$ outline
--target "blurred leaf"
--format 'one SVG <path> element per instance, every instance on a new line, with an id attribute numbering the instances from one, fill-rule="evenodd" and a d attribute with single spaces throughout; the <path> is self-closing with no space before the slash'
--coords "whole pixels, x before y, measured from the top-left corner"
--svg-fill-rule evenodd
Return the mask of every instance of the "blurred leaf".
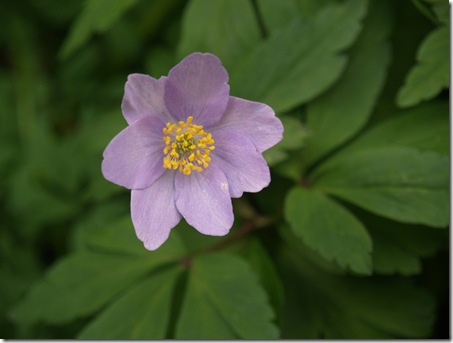
<path id="1" fill-rule="evenodd" d="M 264 157 L 268 165 L 271 167 L 287 159 L 288 155 L 289 154 L 285 151 L 281 149 L 277 145 L 267 150 L 263 153 L 263 157 Z"/>
<path id="2" fill-rule="evenodd" d="M 60 55 L 63 59 L 68 57 L 70 55 L 87 41 L 93 33 L 102 33 L 109 29 L 123 14 L 137 3 L 137 0 L 86 0 L 85 7 L 71 27 L 69 34 L 60 50 Z"/>
<path id="3" fill-rule="evenodd" d="M 318 252 L 309 247 L 304 241 L 297 236 L 287 223 L 281 223 L 278 228 L 278 232 L 286 248 L 301 256 L 315 266 L 315 268 L 322 270 L 330 274 L 340 275 L 344 275 L 350 272 L 340 267 L 336 261 L 329 261 Z M 279 273 L 281 273 L 281 269 L 279 269 Z"/>
<path id="4" fill-rule="evenodd" d="M 366 11 L 366 1 L 358 0 L 350 0 L 341 4 L 327 6 L 309 21 L 299 19 L 291 22 L 254 47 L 237 65 L 231 72 L 230 82 L 232 93 L 244 98 L 266 103 L 273 107 L 275 111 L 280 112 L 286 111 L 311 99 L 325 90 L 338 79 L 346 64 L 346 56 L 340 53 L 353 43 L 360 30 L 360 22 Z"/>
<path id="5" fill-rule="evenodd" d="M 257 275 L 260 282 L 269 296 L 272 305 L 276 314 L 278 315 L 282 308 L 284 301 L 284 297 L 283 286 L 281 282 L 280 277 L 273 262 L 273 261 L 264 247 L 257 239 L 251 239 L 248 243 L 245 255 L 251 266 Z"/>
<path id="6" fill-rule="evenodd" d="M 412 68 L 406 78 L 404 86 L 398 91 L 397 102 L 400 107 L 407 107 L 415 105 L 424 100 L 428 100 L 434 97 L 444 88 L 448 87 L 449 83 L 449 27 L 445 26 L 441 26 L 429 34 L 421 44 L 417 54 L 417 58 L 418 64 Z"/>
<path id="7" fill-rule="evenodd" d="M 267 303 L 267 297 L 259 285 L 255 276 L 248 265 L 241 259 L 232 255 L 222 254 L 214 254 L 194 258 L 190 267 L 188 286 L 176 328 L 176 339 L 183 339 L 274 339 L 278 338 L 278 329 L 271 321 L 274 315 L 270 307 Z"/>
<path id="8" fill-rule="evenodd" d="M 167 75 L 171 69 L 178 61 L 175 60 L 174 52 L 168 48 L 162 47 L 157 47 L 152 49 L 147 57 L 146 64 L 146 73 L 157 78 L 158 78 L 162 75 Z"/>
<path id="9" fill-rule="evenodd" d="M 443 0 L 424 0 L 432 4 L 432 8 L 437 17 L 441 23 L 449 25 L 450 17 L 450 5 L 449 1 Z"/>
<path id="10" fill-rule="evenodd" d="M 90 250 L 90 245 L 88 242 L 91 236 L 96 234 L 98 230 L 107 234 L 107 232 L 102 228 L 106 227 L 111 228 L 115 226 L 115 224 L 121 222 L 126 215 L 130 218 L 129 212 L 129 208 L 125 206 L 125 202 L 121 199 L 113 200 L 88 208 L 84 211 L 83 215 L 79 216 L 77 222 L 74 226 L 74 228 L 71 232 L 70 241 L 70 249 L 68 250 L 75 251 Z"/>
<path id="11" fill-rule="evenodd" d="M 405 225 L 389 221 L 375 220 L 366 223 L 367 227 L 373 239 L 373 260 L 374 270 L 380 274 L 392 274 L 399 273 L 403 275 L 411 275 L 420 273 L 422 269 L 420 258 L 430 256 L 439 250 L 444 240 L 440 234 L 442 231 L 434 231 L 430 228 L 421 226 L 409 225 Z"/>
<path id="12" fill-rule="evenodd" d="M 266 31 L 273 32 L 279 29 L 295 18 L 300 18 L 307 20 L 318 12 L 324 6 L 333 2 L 332 0 L 287 0 L 283 1 L 279 0 L 258 0 L 257 3 L 260 14 L 262 17 Z"/>
<path id="13" fill-rule="evenodd" d="M 378 232 L 373 236 L 374 252 L 373 257 L 373 263 L 375 272 L 381 274 L 394 274 L 399 273 L 403 275 L 411 275 L 420 273 L 421 269 L 421 264 L 417 256 L 411 254 L 400 247 L 392 238 L 387 237 Z"/>
<path id="14" fill-rule="evenodd" d="M 449 1 L 445 0 L 412 0 L 413 4 L 418 8 L 418 10 L 431 20 L 432 22 L 437 23 L 442 22 L 440 23 L 448 24 L 449 20 Z"/>
<path id="15" fill-rule="evenodd" d="M 449 187 L 449 158 L 430 152 L 420 152 L 414 149 L 394 147 L 359 151 L 326 162 L 317 169 L 312 177 L 313 187 L 346 200 L 373 213 L 399 221 L 408 223 L 421 224 L 437 227 L 446 227 L 449 222 Z"/>
<path id="16" fill-rule="evenodd" d="M 354 152 L 358 151 L 378 149 L 386 147 L 403 147 L 414 148 L 420 151 L 432 151 L 445 155 L 449 155 L 449 106 L 447 102 L 429 102 L 400 112 L 392 113 L 392 117 L 388 120 L 382 122 L 365 132 L 350 144 L 336 154 L 333 159 L 341 158 Z"/>
<path id="17" fill-rule="evenodd" d="M 265 151 L 263 155 L 265 158 L 269 166 L 273 166 L 277 164 L 286 160 L 290 155 L 285 151 L 290 150 L 295 150 L 301 148 L 305 143 L 309 135 L 309 134 L 303 125 L 299 120 L 288 115 L 283 115 L 279 116 L 280 121 L 281 120 L 284 127 L 283 137 L 281 141 L 276 145 Z"/>
<path id="18" fill-rule="evenodd" d="M 174 256 L 169 257 L 167 253 L 156 252 L 147 259 L 139 256 L 113 255 L 85 252 L 80 252 L 63 258 L 49 270 L 42 280 L 33 285 L 25 297 L 12 311 L 12 318 L 16 321 L 22 323 L 29 323 L 44 322 L 52 324 L 61 324 L 92 313 L 99 309 L 117 296 L 125 289 L 134 283 L 152 270 L 174 258 Z"/>
<path id="19" fill-rule="evenodd" d="M 175 283 L 181 272 L 180 269 L 167 270 L 152 276 L 129 291 L 117 301 L 108 307 L 87 326 L 83 330 L 77 337 L 81 339 L 164 339 L 169 323 L 171 306 Z"/>
<path id="20" fill-rule="evenodd" d="M 429 5 L 428 5 L 426 0 L 412 0 L 412 2 L 419 11 L 429 19 L 433 22 L 436 22 L 435 14 L 433 12 Z"/>
<path id="21" fill-rule="evenodd" d="M 179 232 L 173 230 L 169 238 L 159 250 L 155 251 L 149 251 L 144 248 L 142 243 L 137 237 L 129 214 L 117 217 L 113 220 L 101 222 L 92 222 L 94 225 L 82 227 L 81 238 L 88 250 L 116 254 L 137 256 L 141 256 L 152 259 L 163 260 L 174 260 L 184 255 L 186 251 L 183 240 L 181 238 Z"/>
<path id="22" fill-rule="evenodd" d="M 63 2 L 52 0 L 30 0 L 29 2 L 33 9 L 41 15 L 46 19 L 57 24 L 62 25 L 67 24 L 77 14 L 80 9 L 82 2 L 78 0 L 68 0 Z"/>
<path id="23" fill-rule="evenodd" d="M 288 153 L 288 158 L 286 158 L 282 161 L 274 166 L 273 170 L 277 173 L 292 180 L 297 183 L 300 182 L 303 176 L 304 160 L 304 155 L 299 151 L 296 151 Z"/>
<path id="24" fill-rule="evenodd" d="M 250 1 L 238 0 L 191 0 L 184 14 L 182 25 L 182 36 L 179 42 L 178 51 L 179 58 L 181 58 L 195 51 L 215 53 L 221 60 L 223 64 L 229 69 L 233 67 L 241 56 L 253 47 L 256 43 L 260 41 L 260 33 Z"/>
<path id="25" fill-rule="evenodd" d="M 284 127 L 283 138 L 281 142 L 277 145 L 282 149 L 293 150 L 297 149 L 303 146 L 305 141 L 307 137 L 307 132 L 305 128 L 301 122 L 295 118 L 291 117 L 287 115 L 282 115 L 278 117 L 281 120 Z"/>
<path id="26" fill-rule="evenodd" d="M 325 258 L 330 261 L 334 261 L 343 268 L 349 267 L 352 271 L 363 274 L 370 274 L 372 270 L 371 258 L 372 244 L 371 239 L 362 223 L 357 219 L 348 211 L 340 205 L 321 194 L 297 187 L 291 190 L 287 196 L 285 204 L 285 217 L 294 233 L 306 243 L 309 247 L 318 252 Z"/>
<path id="27" fill-rule="evenodd" d="M 426 338 L 430 333 L 434 317 L 434 302 L 428 292 L 414 286 L 409 279 L 400 278 L 366 277 L 351 277 L 339 276 L 327 273 L 313 265 L 302 256 L 296 254 L 286 247 L 282 247 L 279 265 L 283 271 L 285 289 L 288 299 L 285 311 L 282 332 L 284 338 L 291 339 L 314 339 L 318 338 L 333 339 L 378 339 L 408 337 L 413 338 Z"/>
<path id="28" fill-rule="evenodd" d="M 16 338 L 15 334 L 16 329 L 8 316 L 8 312 L 12 306 L 19 300 L 30 283 L 32 283 L 39 275 L 41 267 L 39 262 L 36 257 L 29 244 L 25 244 L 17 239 L 14 230 L 8 230 L 7 228 L 0 226 L 0 319 L 0 330 L 2 337 L 9 338 Z"/>
<path id="29" fill-rule="evenodd" d="M 225 236 L 212 236 L 200 234 L 196 229 L 190 226 L 183 218 L 176 227 L 172 231 L 172 235 L 177 233 L 177 236 L 181 242 L 181 246 L 183 246 L 190 255 L 206 249 L 225 240 Z M 230 231 L 230 235 L 234 229 L 235 223 Z"/>
<path id="30" fill-rule="evenodd" d="M 380 1 L 372 1 L 363 29 L 356 43 L 351 50 L 348 64 L 341 77 L 332 88 L 309 104 L 307 110 L 307 126 L 312 134 L 305 150 L 305 157 L 307 165 L 314 162 L 328 152 L 356 134 L 368 121 L 380 92 L 383 87 L 390 59 L 390 46 L 387 40 L 392 24 L 392 14 L 387 3 Z"/>
<path id="31" fill-rule="evenodd" d="M 82 124 L 81 125 L 82 129 L 80 133 L 80 139 L 85 149 L 94 153 L 101 153 L 112 139 L 122 130 L 126 128 L 127 124 L 121 112 L 119 107 L 109 111 L 104 111 L 103 115 L 95 115 L 92 110 L 86 112 L 81 119 Z"/>

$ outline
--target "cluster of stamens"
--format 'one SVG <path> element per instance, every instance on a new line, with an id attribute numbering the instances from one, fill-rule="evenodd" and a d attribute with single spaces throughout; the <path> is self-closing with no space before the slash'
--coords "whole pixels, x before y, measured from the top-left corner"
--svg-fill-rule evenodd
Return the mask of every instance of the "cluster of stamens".
<path id="1" fill-rule="evenodd" d="M 214 142 L 211 134 L 204 131 L 203 126 L 192 124 L 193 117 L 189 116 L 186 121 L 180 121 L 177 123 L 167 123 L 163 130 L 164 135 L 163 140 L 165 143 L 163 163 L 164 168 L 176 170 L 186 175 L 190 175 L 192 171 L 200 172 L 208 167 L 211 160 L 209 155 L 211 151 L 215 149 Z"/>

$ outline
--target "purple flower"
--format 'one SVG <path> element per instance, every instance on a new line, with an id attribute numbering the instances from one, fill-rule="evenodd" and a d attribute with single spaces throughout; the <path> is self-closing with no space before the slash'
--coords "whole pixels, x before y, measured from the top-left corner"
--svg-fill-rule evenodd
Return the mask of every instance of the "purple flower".
<path id="1" fill-rule="evenodd" d="M 228 74 L 218 58 L 211 54 L 192 53 L 170 71 L 168 76 L 157 79 L 141 74 L 129 74 L 122 105 L 122 110 L 128 126 L 109 142 L 103 154 L 102 173 L 107 180 L 132 190 L 131 197 L 131 216 L 138 237 L 148 250 L 155 250 L 166 241 L 172 228 L 184 217 L 186 221 L 200 232 L 207 235 L 222 236 L 229 232 L 234 220 L 231 198 L 241 197 L 244 192 L 257 192 L 270 184 L 270 171 L 261 153 L 282 139 L 283 126 L 270 107 L 264 104 L 229 96 Z"/>

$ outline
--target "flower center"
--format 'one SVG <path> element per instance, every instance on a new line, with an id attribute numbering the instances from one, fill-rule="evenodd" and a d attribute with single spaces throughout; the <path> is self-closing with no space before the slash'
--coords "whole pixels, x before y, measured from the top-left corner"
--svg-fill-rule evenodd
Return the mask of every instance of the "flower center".
<path id="1" fill-rule="evenodd" d="M 186 122 L 181 121 L 171 124 L 169 121 L 163 129 L 164 134 L 163 139 L 166 145 L 163 151 L 164 154 L 163 163 L 164 168 L 169 169 L 178 170 L 186 175 L 190 175 L 192 171 L 200 172 L 208 167 L 211 160 L 209 156 L 210 152 L 215 149 L 214 142 L 211 133 L 204 132 L 203 126 L 192 124 L 193 117 L 189 116 Z"/>

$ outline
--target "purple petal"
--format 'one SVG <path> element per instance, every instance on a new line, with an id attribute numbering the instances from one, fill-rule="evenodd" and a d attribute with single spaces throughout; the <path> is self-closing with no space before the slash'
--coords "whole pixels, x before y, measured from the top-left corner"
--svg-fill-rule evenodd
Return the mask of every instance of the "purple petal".
<path id="1" fill-rule="evenodd" d="M 163 151 L 165 144 L 162 139 L 163 135 L 162 130 L 164 126 L 162 119 L 152 116 L 147 116 L 135 122 L 123 130 L 116 136 L 112 140 L 105 149 L 103 154 L 102 171 L 105 178 L 110 181 L 124 187 L 131 189 L 142 189 L 151 186 L 155 180 L 161 176 L 165 170 L 163 167 Z"/>
<path id="2" fill-rule="evenodd" d="M 270 172 L 266 162 L 261 154 L 249 138 L 239 133 L 232 130 L 220 130 L 214 135 L 216 149 L 212 152 L 212 163 L 220 167 L 226 176 L 228 180 L 231 197 L 236 198 L 242 196 L 243 192 L 257 192 L 268 186 L 270 182 Z"/>
<path id="3" fill-rule="evenodd" d="M 174 171 L 167 171 L 149 188 L 141 190 L 132 190 L 131 195 L 131 214 L 133 223 L 137 236 L 148 250 L 155 250 L 167 240 L 171 229 L 179 223 L 181 216 L 176 208 L 174 198 Z"/>
<path id="4" fill-rule="evenodd" d="M 125 92 L 122 104 L 122 111 L 125 118 L 129 125 L 146 116 L 157 116 L 163 118 L 168 121 L 173 120 L 165 106 L 164 99 L 164 92 L 165 82 L 167 78 L 163 77 L 157 80 L 147 75 L 141 74 L 132 74 L 128 76 L 128 80 L 125 86 Z"/>
<path id="5" fill-rule="evenodd" d="M 193 53 L 184 59 L 170 71 L 165 87 L 165 103 L 171 114 L 179 120 L 185 120 L 189 116 L 193 116 L 195 125 L 211 125 L 217 122 L 221 117 L 225 110 L 228 100 L 229 93 L 228 76 L 227 72 L 217 57 L 211 54 Z"/>
<path id="6" fill-rule="evenodd" d="M 211 163 L 208 168 L 200 172 L 194 172 L 190 175 L 185 175 L 178 172 L 175 177 L 176 201 L 177 208 L 188 223 L 202 233 L 207 235 L 218 236 L 222 236 L 228 233 L 233 223 L 234 219 L 229 191 L 228 182 L 222 170 Z"/>
<path id="7" fill-rule="evenodd" d="M 282 139 L 283 131 L 283 126 L 281 122 L 276 116 L 272 108 L 262 103 L 250 101 L 235 97 L 230 96 L 226 110 L 220 122 L 217 123 L 214 128 L 210 129 L 212 133 L 218 130 L 227 129 L 231 129 L 239 132 L 247 136 L 253 141 L 259 152 L 263 152 L 276 144 Z"/>

